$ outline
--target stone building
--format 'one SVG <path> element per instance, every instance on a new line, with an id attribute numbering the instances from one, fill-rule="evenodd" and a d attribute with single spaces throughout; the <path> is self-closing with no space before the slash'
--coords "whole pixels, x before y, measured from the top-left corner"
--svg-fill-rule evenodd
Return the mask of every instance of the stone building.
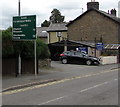
<path id="1" fill-rule="evenodd" d="M 51 23 L 47 30 L 48 34 L 48 44 L 61 41 L 62 40 L 68 39 L 67 38 L 67 30 L 66 23 L 53 23 L 55 24 Z"/>
<path id="2" fill-rule="evenodd" d="M 101 41 L 106 44 L 117 44 L 119 43 L 118 38 L 120 36 L 119 31 L 120 22 L 120 18 L 116 17 L 116 10 L 114 9 L 113 8 L 110 12 L 112 13 L 107 13 L 103 11 L 99 10 L 98 11 L 99 7 L 95 8 L 91 8 L 93 7 L 89 8 L 88 9 L 86 12 L 79 16 L 75 19 L 69 23 L 67 24 L 68 30 L 68 38 L 69 40 L 80 41 L 94 42 L 96 38 L 96 42 L 101 42 Z M 99 6 L 98 4 L 97 6 Z"/>
<path id="3" fill-rule="evenodd" d="M 67 30 L 66 23 L 53 23 L 55 24 L 51 23 L 49 27 L 37 27 L 37 37 L 44 41 L 46 44 L 54 43 L 55 42 L 59 42 L 59 41 L 67 39 Z"/>
<path id="4" fill-rule="evenodd" d="M 37 27 L 36 29 L 36 33 L 38 34 L 36 34 L 38 38 L 39 38 L 43 41 L 45 41 L 43 42 L 47 44 L 48 42 L 48 35 L 47 31 L 48 27 Z"/>

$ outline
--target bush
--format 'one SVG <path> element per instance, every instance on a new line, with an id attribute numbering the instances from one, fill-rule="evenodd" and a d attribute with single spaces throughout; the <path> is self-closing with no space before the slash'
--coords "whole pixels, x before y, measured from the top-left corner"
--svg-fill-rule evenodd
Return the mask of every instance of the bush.
<path id="1" fill-rule="evenodd" d="M 44 42 L 39 39 L 37 39 L 37 57 L 41 59 L 49 58 L 50 56 L 50 52 L 48 48 L 47 44 L 44 43 Z"/>
<path id="2" fill-rule="evenodd" d="M 12 29 L 10 26 L 7 30 L 3 30 L 2 33 L 2 56 L 5 57 L 9 57 L 13 56 L 14 52 L 13 44 L 12 43 Z"/>
<path id="3" fill-rule="evenodd" d="M 11 27 L 9 28 L 8 29 L 3 31 L 2 34 L 2 47 L 3 45 L 2 50 L 2 56 L 5 57 L 9 57 L 14 56 L 14 57 L 19 55 L 20 53 L 21 55 L 21 57 L 24 58 L 33 58 L 34 56 L 34 41 L 13 41 L 12 38 L 12 29 Z M 36 46 L 37 54 L 37 58 L 44 59 L 49 57 L 50 55 L 50 54 L 47 44 L 46 44 L 43 42 L 38 38 L 36 42 L 37 42 Z"/>

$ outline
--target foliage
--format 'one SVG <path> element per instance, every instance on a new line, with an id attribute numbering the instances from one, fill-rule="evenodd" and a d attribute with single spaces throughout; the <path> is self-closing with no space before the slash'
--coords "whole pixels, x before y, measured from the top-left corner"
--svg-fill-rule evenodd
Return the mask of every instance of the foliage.
<path id="1" fill-rule="evenodd" d="M 50 23 L 49 21 L 45 20 L 41 25 L 41 27 L 49 27 Z"/>
<path id="2" fill-rule="evenodd" d="M 60 11 L 57 9 L 53 9 L 51 13 L 51 16 L 49 17 L 49 21 L 45 20 L 41 25 L 41 27 L 49 27 L 50 23 L 60 23 L 64 22 L 64 20 L 65 16 L 62 16 Z"/>
<path id="3" fill-rule="evenodd" d="M 37 47 L 37 57 L 41 59 L 49 58 L 50 56 L 50 54 L 47 44 L 44 43 L 44 42 L 39 39 L 37 39 L 37 45 L 36 43 Z"/>
<path id="4" fill-rule="evenodd" d="M 16 55 L 18 55 L 22 53 L 25 43 L 24 41 L 12 41 L 13 43 L 14 50 Z"/>
<path id="5" fill-rule="evenodd" d="M 21 57 L 24 58 L 33 58 L 34 56 L 34 42 L 32 41 L 13 41 L 12 38 L 12 29 L 11 27 L 9 28 L 8 29 L 3 31 L 2 36 L 2 47 L 3 45 L 2 50 L 2 56 L 4 57 L 19 56 L 17 55 L 21 54 Z M 46 44 L 40 40 L 38 38 L 37 40 L 37 57 L 40 58 L 45 59 L 43 58 L 48 58 L 50 54 L 48 48 L 47 44 Z"/>
<path id="6" fill-rule="evenodd" d="M 50 22 L 55 23 L 59 23 L 63 22 L 65 17 L 61 15 L 60 11 L 57 9 L 53 9 L 52 13 L 51 11 Z"/>
<path id="7" fill-rule="evenodd" d="M 14 50 L 12 42 L 12 29 L 10 26 L 7 30 L 3 30 L 2 33 L 2 56 L 5 57 L 10 57 L 14 54 Z"/>

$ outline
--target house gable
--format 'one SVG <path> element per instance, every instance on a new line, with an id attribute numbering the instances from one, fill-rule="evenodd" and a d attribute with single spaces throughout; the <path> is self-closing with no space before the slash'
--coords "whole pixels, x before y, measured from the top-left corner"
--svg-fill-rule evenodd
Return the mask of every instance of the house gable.
<path id="1" fill-rule="evenodd" d="M 55 23 L 53 24 L 51 23 L 48 29 L 47 30 L 47 31 L 49 35 L 49 42 L 47 43 L 52 43 L 57 42 L 61 40 L 63 40 L 67 38 L 67 30 L 66 23 Z"/>
<path id="2" fill-rule="evenodd" d="M 118 41 L 118 32 L 119 18 L 117 18 L 113 16 L 105 15 L 106 14 L 101 12 L 98 10 L 92 9 L 90 10 L 89 10 L 80 16 L 78 17 L 70 23 L 66 26 L 68 26 L 68 30 L 69 40 L 82 41 L 91 41 L 93 42 L 96 37 L 97 41 L 99 41 L 101 37 L 103 38 L 104 42 L 108 42 L 109 39 L 109 43 L 114 42 L 112 43 L 117 43 Z"/>
<path id="3" fill-rule="evenodd" d="M 88 13 L 92 11 L 94 11 L 104 16 L 105 17 L 106 17 L 115 22 L 119 24 L 120 24 L 120 18 L 117 17 L 109 14 L 103 11 L 92 8 L 88 10 L 81 15 L 77 17 L 77 18 L 72 21 L 69 22 L 66 26 L 68 27 L 69 26 L 77 20 L 78 20 Z"/>

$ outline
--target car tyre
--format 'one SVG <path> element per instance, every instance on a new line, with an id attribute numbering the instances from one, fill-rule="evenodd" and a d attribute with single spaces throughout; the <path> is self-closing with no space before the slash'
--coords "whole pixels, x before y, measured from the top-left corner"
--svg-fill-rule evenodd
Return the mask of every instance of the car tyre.
<path id="1" fill-rule="evenodd" d="M 67 59 L 62 59 L 62 63 L 65 64 L 67 64 Z"/>
<path id="2" fill-rule="evenodd" d="M 92 63 L 92 61 L 91 60 L 87 60 L 86 63 L 87 65 L 91 65 Z"/>

